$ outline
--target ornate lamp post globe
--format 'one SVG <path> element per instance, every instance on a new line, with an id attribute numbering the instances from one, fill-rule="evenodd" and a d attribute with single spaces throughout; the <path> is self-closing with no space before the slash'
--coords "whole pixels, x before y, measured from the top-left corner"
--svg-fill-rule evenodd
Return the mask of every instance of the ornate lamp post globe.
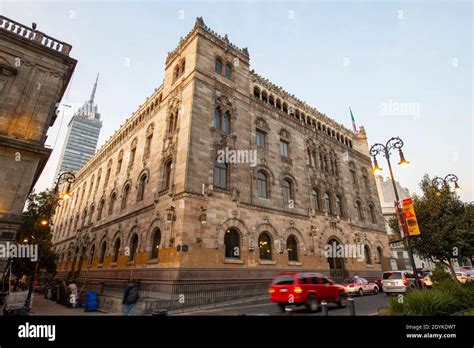
<path id="1" fill-rule="evenodd" d="M 386 144 L 376 143 L 370 149 L 369 153 L 373 160 L 374 166 L 372 171 L 376 175 L 382 171 L 382 169 L 378 164 L 377 157 L 380 153 L 386 158 L 392 183 L 397 205 L 400 205 L 400 200 L 390 160 L 391 150 L 398 150 L 400 161 L 397 163 L 402 167 L 406 167 L 410 162 L 405 159 L 402 149 L 404 142 L 398 137 L 393 137 L 388 140 Z M 415 278 L 417 287 L 420 288 L 421 286 L 416 268 L 411 244 L 411 240 L 406 229 L 406 223 L 404 214 L 401 214 L 401 225 L 407 244 L 407 249 L 410 261 Z"/>

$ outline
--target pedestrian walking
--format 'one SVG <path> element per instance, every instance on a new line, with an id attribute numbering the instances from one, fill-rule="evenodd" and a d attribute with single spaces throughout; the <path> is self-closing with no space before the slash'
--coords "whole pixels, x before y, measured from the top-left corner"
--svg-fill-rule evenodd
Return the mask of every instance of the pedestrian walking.
<path id="1" fill-rule="evenodd" d="M 124 307 L 123 310 L 123 314 L 131 316 L 136 315 L 136 303 L 138 302 L 139 294 L 139 287 L 137 283 L 131 282 L 126 288 L 124 293 L 123 302 Z"/>

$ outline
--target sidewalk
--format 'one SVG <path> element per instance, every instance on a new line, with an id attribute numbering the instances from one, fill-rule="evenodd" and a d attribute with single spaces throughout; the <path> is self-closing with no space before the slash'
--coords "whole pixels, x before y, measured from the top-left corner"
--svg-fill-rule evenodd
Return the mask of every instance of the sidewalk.
<path id="1" fill-rule="evenodd" d="M 106 315 L 108 314 L 99 311 L 93 312 L 85 312 L 83 308 L 69 308 L 60 304 L 59 304 L 54 301 L 47 299 L 40 295 L 34 297 L 32 310 L 30 311 L 30 315 L 42 315 L 49 316 L 47 315 L 55 316 L 53 315 L 64 316 L 81 316 L 102 315 Z"/>

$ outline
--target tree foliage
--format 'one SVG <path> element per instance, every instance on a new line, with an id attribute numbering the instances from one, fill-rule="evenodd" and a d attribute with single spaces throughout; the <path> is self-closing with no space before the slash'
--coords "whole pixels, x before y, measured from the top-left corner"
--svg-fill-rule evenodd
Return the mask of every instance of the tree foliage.
<path id="1" fill-rule="evenodd" d="M 54 213 L 54 196 L 53 192 L 47 190 L 42 192 L 30 194 L 27 200 L 26 209 L 22 214 L 23 222 L 20 231 L 20 243 L 25 243 L 38 244 L 38 255 L 39 265 L 38 269 L 43 269 L 50 273 L 55 273 L 55 261 L 56 257 L 51 248 L 51 227 L 49 221 L 46 226 L 41 225 L 41 220 L 48 220 Z M 34 273 L 36 266 L 36 262 L 33 262 L 28 259 L 15 259 L 12 266 L 14 274 L 18 276 L 25 275 L 30 275 Z"/>
<path id="2" fill-rule="evenodd" d="M 472 205 L 464 204 L 455 193 L 453 193 L 448 185 L 444 185 L 440 187 L 426 174 L 420 184 L 423 195 L 419 196 L 413 195 L 413 203 L 421 233 L 421 236 L 413 237 L 412 245 L 415 252 L 423 258 L 430 259 L 436 262 L 441 262 L 450 269 L 451 273 L 454 274 L 453 267 L 449 261 L 454 258 L 467 257 L 472 259 L 473 249 L 473 209 Z"/>

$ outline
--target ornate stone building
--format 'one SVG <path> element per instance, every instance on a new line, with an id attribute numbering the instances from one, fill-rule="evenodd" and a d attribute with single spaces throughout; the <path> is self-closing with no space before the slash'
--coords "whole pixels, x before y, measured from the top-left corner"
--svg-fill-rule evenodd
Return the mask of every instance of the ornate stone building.
<path id="1" fill-rule="evenodd" d="M 71 45 L 52 38 L 41 32 L 23 25 L 0 15 L 0 183 L 0 242 L 14 239 L 21 224 L 21 214 L 25 205 L 25 201 L 43 170 L 52 150 L 44 145 L 47 137 L 46 133 L 56 120 L 56 109 L 66 89 L 76 65 L 76 61 L 69 56 Z"/>
<path id="2" fill-rule="evenodd" d="M 81 169 L 72 188 L 73 200 L 58 207 L 54 224 L 54 246 L 59 256 L 58 274 L 94 280 L 139 278 L 143 281 L 187 279 L 260 279 L 266 282 L 277 272 L 285 270 L 319 270 L 338 278 L 352 272 L 367 276 L 380 276 L 380 260 L 390 252 L 370 160 L 365 130 L 354 133 L 251 70 L 248 51 L 237 47 L 211 30 L 198 18 L 193 29 L 166 58 L 164 82 L 115 133 Z M 332 242 L 351 245 L 362 245 L 367 254 L 365 260 L 350 258 L 326 258 L 324 247 Z M 221 150 L 238 151 L 239 156 L 226 161 L 217 160 Z M 259 163 L 248 161 L 254 150 Z"/>

